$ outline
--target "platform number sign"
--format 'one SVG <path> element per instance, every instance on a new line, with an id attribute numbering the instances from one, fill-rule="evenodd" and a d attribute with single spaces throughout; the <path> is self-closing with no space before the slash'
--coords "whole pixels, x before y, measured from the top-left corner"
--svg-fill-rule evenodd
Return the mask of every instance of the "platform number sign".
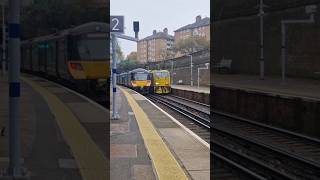
<path id="1" fill-rule="evenodd" d="M 110 32 L 113 32 L 124 33 L 124 16 L 110 16 L 110 22 L 111 20 L 110 25 Z"/>

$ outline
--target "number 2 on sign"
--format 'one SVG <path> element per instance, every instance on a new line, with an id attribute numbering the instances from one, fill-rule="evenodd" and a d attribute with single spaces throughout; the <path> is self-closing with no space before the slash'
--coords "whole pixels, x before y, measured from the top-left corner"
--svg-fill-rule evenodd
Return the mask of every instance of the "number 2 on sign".
<path id="1" fill-rule="evenodd" d="M 115 20 L 115 24 L 113 28 L 111 29 L 114 31 L 119 31 L 120 29 L 118 27 L 119 23 L 119 19 L 115 18 L 113 18 L 112 21 L 113 23 Z"/>

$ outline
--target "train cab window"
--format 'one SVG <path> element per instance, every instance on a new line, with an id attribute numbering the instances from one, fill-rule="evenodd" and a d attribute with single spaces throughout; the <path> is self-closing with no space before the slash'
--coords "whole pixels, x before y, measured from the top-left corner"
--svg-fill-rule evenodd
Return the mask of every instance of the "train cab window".
<path id="1" fill-rule="evenodd" d="M 133 77 L 132 79 L 140 81 L 138 80 L 150 80 L 151 78 L 149 74 L 147 73 L 135 73 L 134 72 Z"/>
<path id="2" fill-rule="evenodd" d="M 157 72 L 155 73 L 158 78 L 164 78 L 169 77 L 169 73 L 167 72 Z"/>
<path id="3" fill-rule="evenodd" d="M 105 34 L 105 37 L 93 36 L 82 37 L 79 41 L 78 39 L 77 48 L 78 52 L 81 60 L 106 60 L 108 57 L 108 52 L 110 51 L 109 49 L 107 40 Z"/>

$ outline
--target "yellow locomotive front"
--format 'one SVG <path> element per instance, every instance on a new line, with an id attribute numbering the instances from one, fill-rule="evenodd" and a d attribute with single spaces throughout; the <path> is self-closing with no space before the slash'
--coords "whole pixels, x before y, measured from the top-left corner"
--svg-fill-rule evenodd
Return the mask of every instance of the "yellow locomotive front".
<path id="1" fill-rule="evenodd" d="M 107 40 L 108 35 L 107 30 L 107 25 L 103 23 L 91 23 L 79 28 L 75 29 L 72 33 L 68 38 L 69 51 L 71 51 L 68 62 L 67 63 L 69 72 L 74 80 L 83 86 L 92 88 L 96 88 L 101 83 L 108 84 L 109 76 L 110 72 L 109 63 L 109 52 Z"/>
<path id="2" fill-rule="evenodd" d="M 152 86 L 151 91 L 152 89 L 153 93 L 160 94 L 167 94 L 171 92 L 171 85 L 170 72 L 166 70 L 154 70 L 151 72 L 152 76 Z"/>
<path id="3" fill-rule="evenodd" d="M 149 72 L 147 70 L 139 68 L 129 72 L 130 83 L 130 87 L 135 90 L 141 93 L 148 93 L 151 85 L 151 78 Z"/>

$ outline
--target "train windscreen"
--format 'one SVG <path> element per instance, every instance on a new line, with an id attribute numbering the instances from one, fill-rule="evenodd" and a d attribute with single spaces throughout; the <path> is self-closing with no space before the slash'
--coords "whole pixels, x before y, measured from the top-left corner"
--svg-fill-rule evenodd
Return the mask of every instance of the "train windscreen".
<path id="1" fill-rule="evenodd" d="M 82 39 L 78 41 L 78 49 L 79 55 L 81 60 L 103 60 L 105 61 L 108 57 L 108 51 L 110 51 L 108 48 L 108 44 L 106 39 L 102 38 L 89 38 L 87 39 Z"/>
<path id="2" fill-rule="evenodd" d="M 137 81 L 141 80 L 139 81 L 144 80 L 150 80 L 149 74 L 147 73 L 135 73 L 134 78 L 134 80 L 139 80 Z"/>
<path id="3" fill-rule="evenodd" d="M 165 78 L 169 77 L 169 73 L 167 72 L 157 72 L 155 73 L 158 78 Z"/>

